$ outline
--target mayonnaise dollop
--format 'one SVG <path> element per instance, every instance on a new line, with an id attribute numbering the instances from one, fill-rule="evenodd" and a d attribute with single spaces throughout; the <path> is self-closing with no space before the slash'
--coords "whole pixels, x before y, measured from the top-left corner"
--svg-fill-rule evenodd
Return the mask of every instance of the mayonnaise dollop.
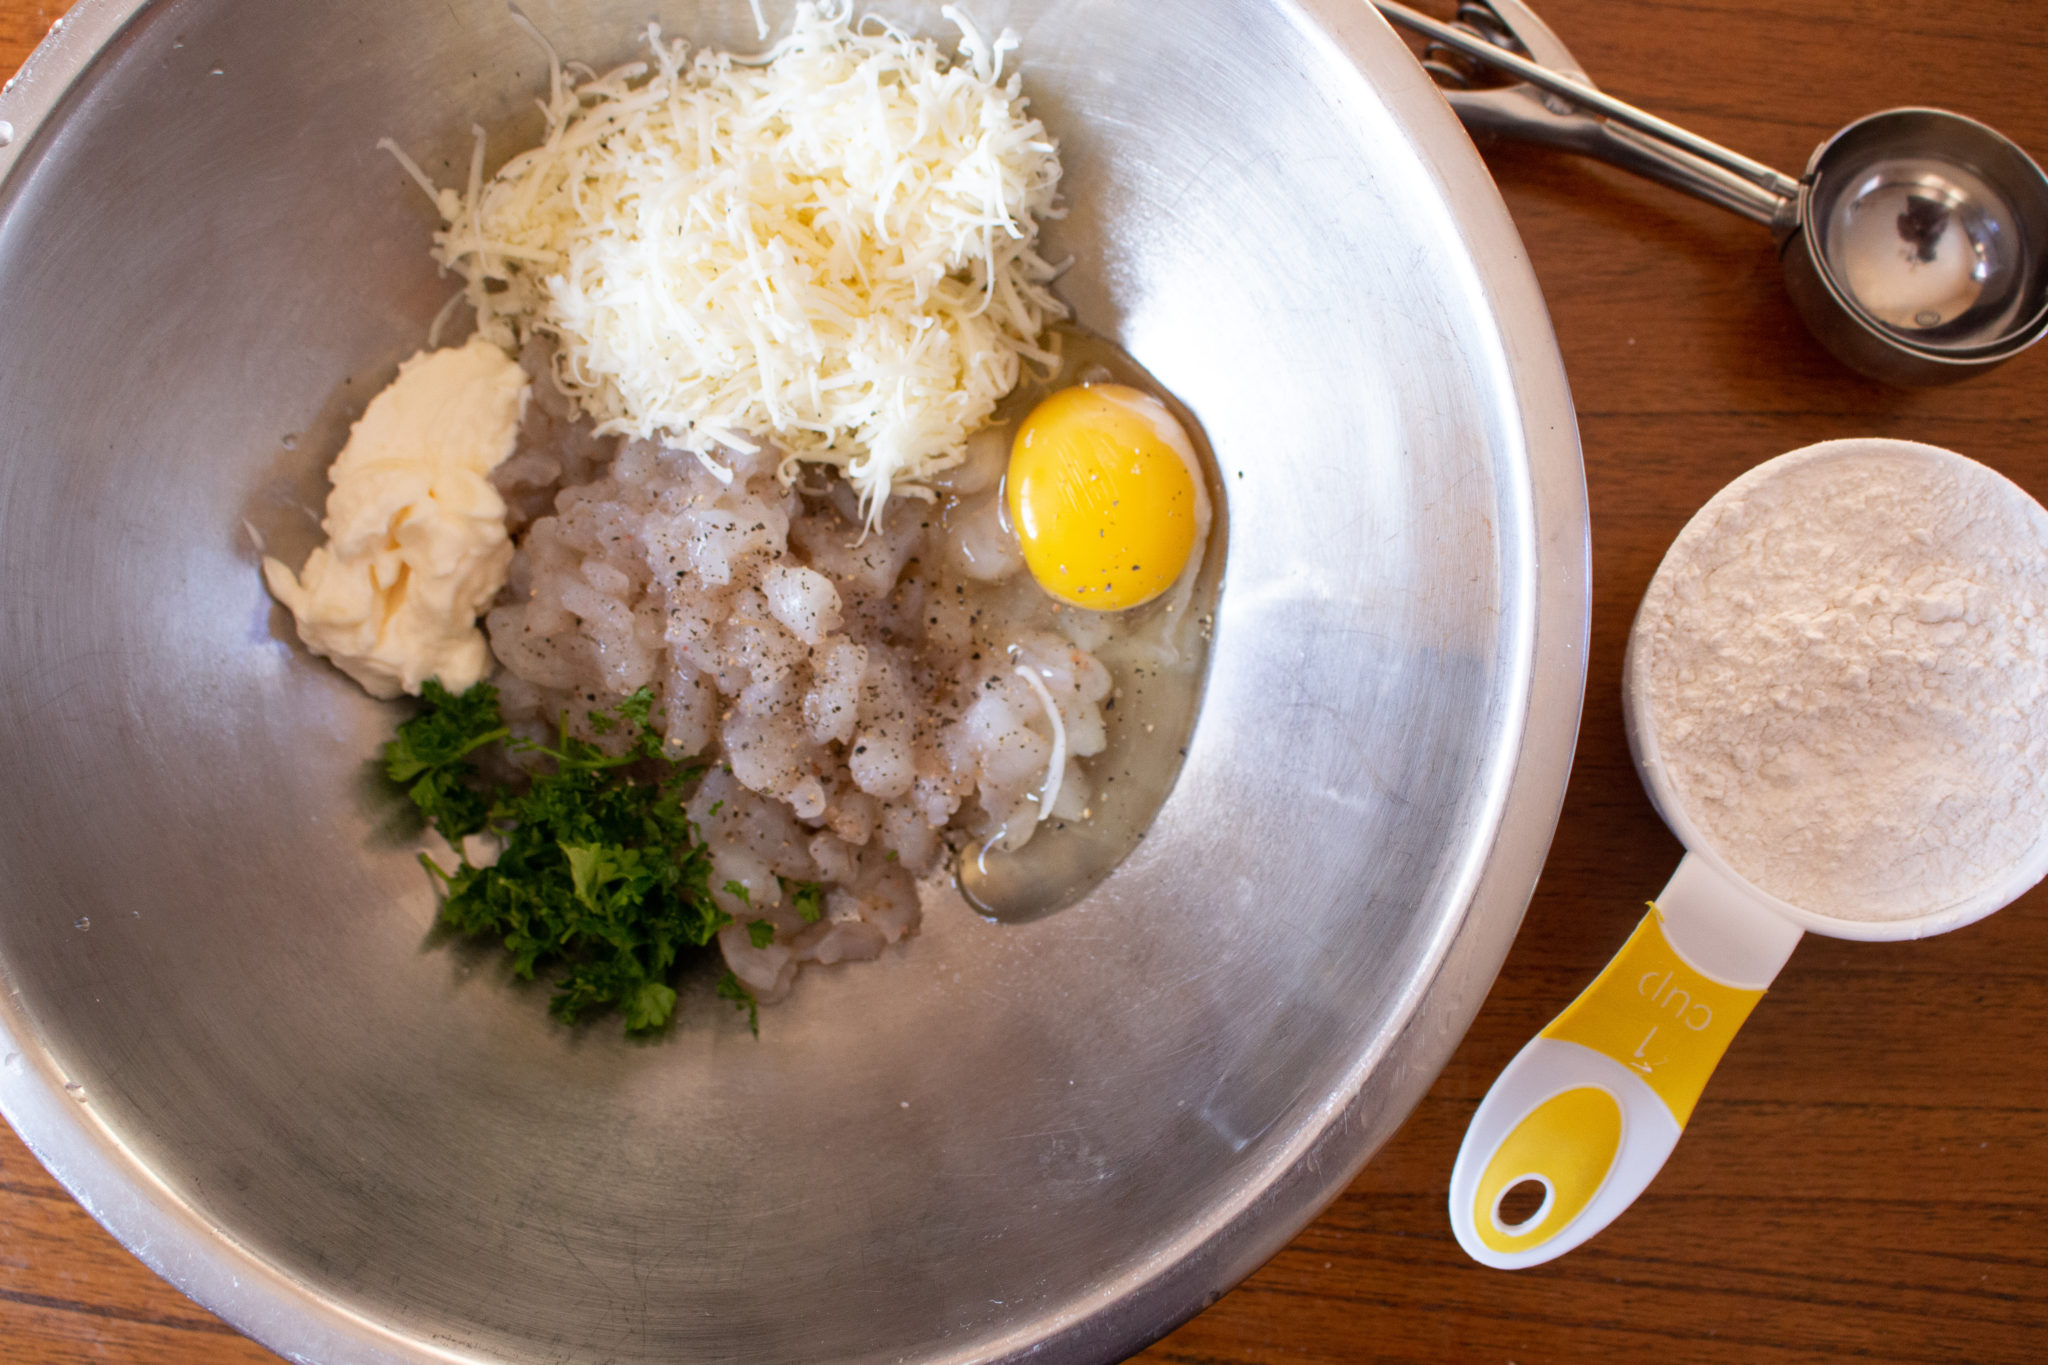
<path id="1" fill-rule="evenodd" d="M 397 378 L 371 401 L 330 470 L 331 491 L 322 525 L 329 543 L 315 550 L 297 575 L 275 558 L 265 557 L 263 569 L 270 591 L 294 614 L 301 639 L 380 699 L 419 693 L 429 678 L 458 693 L 482 678 L 489 668 L 488 646 L 475 621 L 503 585 L 512 554 L 502 498 L 486 476 L 511 453 L 530 388 L 527 374 L 499 348 L 479 338 L 461 347 L 418 353 L 402 364 Z"/>

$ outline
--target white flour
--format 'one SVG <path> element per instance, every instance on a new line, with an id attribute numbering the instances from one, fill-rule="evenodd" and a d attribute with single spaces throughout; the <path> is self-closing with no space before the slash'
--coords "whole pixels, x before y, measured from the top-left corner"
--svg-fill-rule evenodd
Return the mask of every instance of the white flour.
<path id="1" fill-rule="evenodd" d="M 1684 528 L 1645 596 L 1630 649 L 1630 685 L 1646 705 L 1673 795 L 1735 870 L 1776 897 L 1817 913 L 1855 920 L 1902 919 L 1936 911 L 1986 891 L 2041 843 L 2048 814 L 2048 512 L 1990 469 L 1907 443 L 1837 442 L 1769 463 L 1730 485 Z"/>

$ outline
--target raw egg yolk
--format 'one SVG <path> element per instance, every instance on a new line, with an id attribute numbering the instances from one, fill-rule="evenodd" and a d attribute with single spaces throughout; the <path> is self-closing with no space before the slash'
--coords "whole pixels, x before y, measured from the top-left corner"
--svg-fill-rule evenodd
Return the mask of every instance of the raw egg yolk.
<path id="1" fill-rule="evenodd" d="M 1208 505 L 1193 450 L 1183 429 L 1156 397 L 1117 384 L 1091 384 L 1059 390 L 1038 404 L 1021 424 L 1012 448 L 1004 495 L 1027 567 L 1044 590 L 1060 601 L 1095 610 L 1121 610 L 1145 603 L 1174 586 L 1206 529 Z"/>

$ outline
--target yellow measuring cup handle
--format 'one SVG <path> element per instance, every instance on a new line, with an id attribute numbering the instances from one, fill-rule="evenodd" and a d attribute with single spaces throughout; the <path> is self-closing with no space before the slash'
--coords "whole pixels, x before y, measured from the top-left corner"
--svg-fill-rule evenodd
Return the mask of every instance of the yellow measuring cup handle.
<path id="1" fill-rule="evenodd" d="M 1745 886 L 1689 854 L 1622 949 L 1586 991 L 1519 1052 L 1490 1089 L 1469 1126 L 1450 1179 L 1450 1217 L 1461 1247 L 1481 1263 L 1510 1270 L 1545 1262 L 1586 1241 L 1628 1207 L 1662 1167 L 1725 1048 L 1801 937 L 1801 930 L 1762 904 Z M 1502 1210 L 1510 1191 L 1531 1183 L 1541 1195 L 1532 1213 Z"/>

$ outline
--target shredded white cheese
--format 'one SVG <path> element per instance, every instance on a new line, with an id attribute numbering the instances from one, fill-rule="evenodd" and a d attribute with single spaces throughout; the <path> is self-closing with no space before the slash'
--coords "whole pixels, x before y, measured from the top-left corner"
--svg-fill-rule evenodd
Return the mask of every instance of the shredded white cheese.
<path id="1" fill-rule="evenodd" d="M 436 258 L 463 275 L 481 335 L 513 351 L 531 330 L 555 337 L 558 382 L 602 432 L 662 440 L 716 464 L 716 449 L 769 441 L 786 451 L 785 480 L 802 459 L 840 467 L 875 517 L 892 489 L 922 493 L 916 482 L 964 459 L 964 443 L 1019 380 L 1023 360 L 1053 369 L 1058 345 L 1045 329 L 1066 310 L 1045 288 L 1056 272 L 1036 252 L 1040 220 L 1057 212 L 1058 152 L 1003 64 L 1016 35 L 986 40 L 951 6 L 941 12 L 962 31 L 957 60 L 871 16 L 854 22 L 849 0 L 797 5 L 791 32 L 759 59 L 697 51 L 647 30 L 653 60 L 586 77 L 552 60 L 544 140 L 485 179 L 480 131 L 466 192 L 435 188 L 400 154 L 433 195 L 446 226 L 436 236 Z"/>

